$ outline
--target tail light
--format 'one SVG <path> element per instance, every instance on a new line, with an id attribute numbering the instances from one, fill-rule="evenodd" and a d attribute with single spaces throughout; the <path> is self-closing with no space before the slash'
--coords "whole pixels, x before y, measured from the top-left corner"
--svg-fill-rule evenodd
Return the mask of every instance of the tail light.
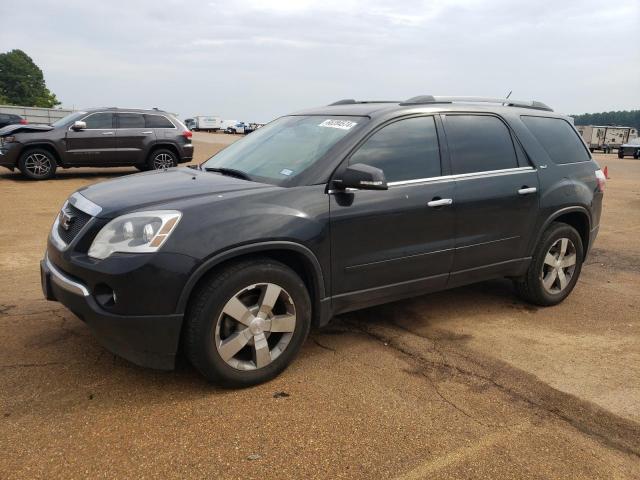
<path id="1" fill-rule="evenodd" d="M 599 169 L 595 171 L 595 174 L 598 186 L 598 190 L 603 193 L 605 188 L 606 182 L 606 177 L 603 171 Z"/>
<path id="2" fill-rule="evenodd" d="M 29 124 L 28 123 L 26 119 L 20 119 L 20 122 L 19 123 L 23 125 Z"/>
<path id="3" fill-rule="evenodd" d="M 188 140 L 190 140 L 191 139 L 193 135 L 191 131 L 190 130 L 186 130 L 182 132 L 182 136 L 186 137 L 184 138 Z"/>

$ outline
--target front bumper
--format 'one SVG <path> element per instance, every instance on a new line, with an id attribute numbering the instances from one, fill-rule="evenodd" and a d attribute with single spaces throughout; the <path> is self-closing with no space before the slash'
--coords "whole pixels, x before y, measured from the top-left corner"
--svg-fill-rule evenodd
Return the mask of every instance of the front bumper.
<path id="1" fill-rule="evenodd" d="M 6 167 L 12 169 L 18 166 L 17 165 L 20 148 L 20 144 L 14 142 L 10 143 L 4 143 L 0 145 L 0 166 Z"/>
<path id="2" fill-rule="evenodd" d="M 167 370 L 174 369 L 183 318 L 183 314 L 151 315 L 120 315 L 105 311 L 96 301 L 85 284 L 69 276 L 51 262 L 47 254 L 41 262 L 41 277 L 43 293 L 47 300 L 58 301 L 64 305 L 88 325 L 103 346 L 114 353 L 140 366 Z"/>

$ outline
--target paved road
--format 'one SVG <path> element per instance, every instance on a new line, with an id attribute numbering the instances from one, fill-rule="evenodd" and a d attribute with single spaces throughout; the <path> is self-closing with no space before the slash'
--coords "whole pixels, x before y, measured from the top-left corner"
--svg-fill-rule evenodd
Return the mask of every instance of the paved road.
<path id="1" fill-rule="evenodd" d="M 283 478 L 639 478 L 640 466 L 640 408 L 638 401 L 640 338 L 640 162 L 599 156 L 610 171 L 603 230 L 576 291 L 561 307 L 535 309 L 515 299 L 507 281 L 494 281 L 340 316 L 325 329 L 313 332 L 296 363 L 275 381 L 247 390 L 221 390 L 208 385 L 186 364 L 170 374 L 141 369 L 109 354 L 97 344 L 84 324 L 61 306 L 41 299 L 37 266 L 53 216 L 67 195 L 80 186 L 130 173 L 131 169 L 63 172 L 57 180 L 40 183 L 24 182 L 11 173 L 0 176 L 0 199 L 4 208 L 0 233 L 0 451 L 0 478 L 148 477 Z M 197 135 L 198 161 L 210 156 L 225 139 L 203 143 Z"/>

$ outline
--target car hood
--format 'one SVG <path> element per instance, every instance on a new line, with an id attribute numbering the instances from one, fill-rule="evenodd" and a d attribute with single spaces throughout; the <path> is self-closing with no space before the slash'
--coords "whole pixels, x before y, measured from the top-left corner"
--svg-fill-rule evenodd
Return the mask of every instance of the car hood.
<path id="1" fill-rule="evenodd" d="M 214 196 L 225 193 L 260 190 L 278 188 L 272 185 L 253 182 L 209 172 L 202 171 L 189 168 L 172 168 L 164 171 L 161 170 L 132 175 L 84 187 L 77 192 L 102 208 L 99 217 L 110 218 L 131 211 L 136 211 L 149 208 L 161 208 L 161 204 L 175 203 L 198 197 Z"/>
<path id="2" fill-rule="evenodd" d="M 54 129 L 54 127 L 47 125 L 41 125 L 37 124 L 29 125 L 16 124 L 14 125 L 9 125 L 0 129 L 0 136 L 4 136 L 11 135 L 18 133 L 31 132 L 38 132 L 49 131 Z"/>

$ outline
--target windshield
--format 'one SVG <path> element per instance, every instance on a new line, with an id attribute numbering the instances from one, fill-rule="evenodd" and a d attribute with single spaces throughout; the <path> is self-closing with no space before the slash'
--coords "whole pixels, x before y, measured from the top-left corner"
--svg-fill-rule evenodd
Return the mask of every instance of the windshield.
<path id="1" fill-rule="evenodd" d="M 628 144 L 633 145 L 640 145 L 640 138 L 634 138 L 636 139 L 629 140 Z"/>
<path id="2" fill-rule="evenodd" d="M 59 127 L 76 120 L 86 114 L 86 112 L 74 112 L 51 124 L 54 127 Z"/>
<path id="3" fill-rule="evenodd" d="M 313 165 L 333 146 L 348 134 L 360 122 L 365 120 L 361 117 L 290 116 L 282 117 L 255 131 L 243 139 L 222 150 L 203 164 L 203 168 L 220 169 L 232 169 L 246 174 L 253 179 L 280 185 L 296 177 Z"/>

